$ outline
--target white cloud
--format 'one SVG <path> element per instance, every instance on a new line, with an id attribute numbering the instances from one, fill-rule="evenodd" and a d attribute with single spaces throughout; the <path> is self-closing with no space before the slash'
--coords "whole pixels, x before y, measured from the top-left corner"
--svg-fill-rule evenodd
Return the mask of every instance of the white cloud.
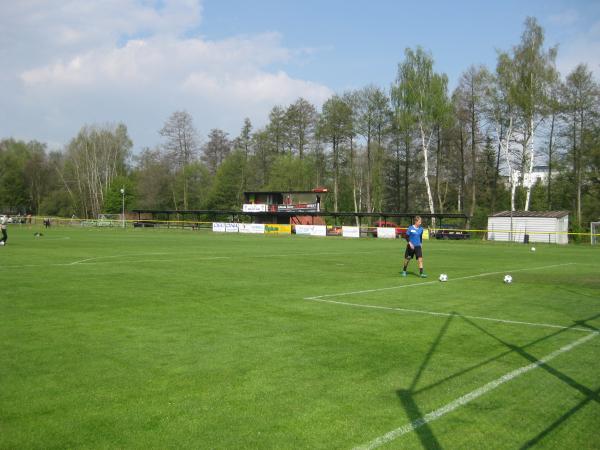
<path id="1" fill-rule="evenodd" d="M 252 103 L 273 105 L 291 103 L 300 96 L 317 103 L 324 101 L 332 93 L 329 89 L 317 83 L 292 78 L 282 71 L 275 73 L 256 72 L 254 75 L 238 76 L 226 72 L 219 77 L 212 76 L 206 73 L 195 73 L 190 75 L 182 86 L 186 92 L 215 100 L 224 99 L 230 101 L 238 101 L 247 105 Z"/>
<path id="2" fill-rule="evenodd" d="M 332 93 L 326 86 L 292 77 L 282 69 L 286 64 L 296 60 L 302 52 L 282 46 L 282 35 L 273 32 L 215 40 L 189 36 L 200 24 L 202 9 L 201 2 L 193 0 L 166 1 L 164 7 L 155 9 L 150 1 L 110 0 L 99 2 L 22 0 L 9 4 L 6 15 L 1 18 L 0 56 L 4 59 L 0 72 L 0 95 L 10 103 L 11 114 L 0 111 L 0 137 L 14 136 L 19 138 L 66 142 L 86 123 L 114 121 L 125 121 L 137 146 L 157 144 L 157 131 L 173 110 L 186 109 L 196 118 L 202 134 L 217 126 L 237 134 L 246 115 L 257 125 L 261 125 L 273 105 L 290 103 L 301 96 L 319 105 Z"/>

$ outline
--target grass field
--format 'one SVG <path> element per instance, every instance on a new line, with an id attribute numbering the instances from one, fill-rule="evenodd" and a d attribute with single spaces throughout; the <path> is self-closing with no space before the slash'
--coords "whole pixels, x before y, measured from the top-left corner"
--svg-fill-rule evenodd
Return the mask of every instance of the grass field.
<path id="1" fill-rule="evenodd" d="M 430 277 L 423 280 L 413 274 L 400 278 L 403 243 L 397 240 L 318 238 L 216 234 L 206 231 L 53 228 L 49 231 L 12 227 L 7 246 L 0 248 L 0 448 L 311 448 L 443 448 L 466 449 L 499 448 L 600 448 L 600 258 L 600 247 L 538 245 L 535 254 L 525 245 L 480 242 L 424 242 L 425 267 Z M 436 281 L 441 271 L 450 275 L 447 284 Z M 501 282 L 505 272 L 514 276 L 511 286 Z M 43 231 L 44 237 L 34 238 L 34 231 Z"/>

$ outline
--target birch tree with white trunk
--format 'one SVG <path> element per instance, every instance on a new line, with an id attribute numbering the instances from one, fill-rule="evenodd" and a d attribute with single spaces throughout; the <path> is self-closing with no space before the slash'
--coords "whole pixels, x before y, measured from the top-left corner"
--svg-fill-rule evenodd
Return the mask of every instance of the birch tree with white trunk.
<path id="1" fill-rule="evenodd" d="M 510 55 L 506 54 L 502 55 L 507 65 L 507 69 L 512 71 L 511 82 L 508 86 L 508 92 L 517 113 L 522 145 L 521 171 L 522 179 L 526 192 L 524 210 L 529 211 L 532 185 L 531 181 L 535 158 L 535 141 L 536 133 L 540 125 L 550 114 L 550 97 L 551 89 L 558 76 L 555 66 L 557 51 L 556 46 L 544 51 L 544 31 L 534 18 L 528 17 L 525 22 L 525 29 L 522 35 L 520 44 L 514 47 Z"/>
<path id="2" fill-rule="evenodd" d="M 405 52 L 405 60 L 399 64 L 396 85 L 393 89 L 396 97 L 401 99 L 405 103 L 406 109 L 413 117 L 419 133 L 419 138 L 423 163 L 423 179 L 425 183 L 430 213 L 435 215 L 435 207 L 429 177 L 429 149 L 436 127 L 440 122 L 449 109 L 449 103 L 447 91 L 447 76 L 443 74 L 438 74 L 433 71 L 433 58 L 420 47 L 415 50 L 407 48 Z"/>
<path id="3" fill-rule="evenodd" d="M 499 152 L 504 163 L 510 186 L 510 193 L 511 211 L 516 210 L 515 198 L 521 172 L 518 168 L 518 161 L 522 160 L 522 154 L 514 141 L 515 132 L 516 110 L 511 90 L 515 83 L 515 73 L 511 59 L 507 53 L 500 53 L 495 75 L 488 78 L 485 90 L 485 99 L 484 114 L 489 125 L 492 130 Z"/>
<path id="4" fill-rule="evenodd" d="M 172 161 L 174 175 L 178 175 L 182 177 L 183 191 L 182 197 L 184 210 L 188 209 L 188 200 L 189 182 L 187 170 L 188 166 L 197 160 L 199 149 L 199 139 L 198 134 L 194 126 L 191 115 L 185 111 L 175 111 L 168 119 L 159 133 L 165 138 L 164 148 L 168 157 Z M 178 205 L 176 190 L 173 182 L 172 189 L 173 200 L 176 210 Z"/>
<path id="5" fill-rule="evenodd" d="M 67 159 L 63 176 L 66 187 L 70 192 L 75 191 L 79 200 L 78 213 L 85 217 L 95 217 L 103 211 L 105 196 L 114 179 L 125 172 L 125 163 L 131 151 L 132 143 L 127 133 L 127 128 L 122 123 L 114 127 L 110 126 L 99 127 L 95 126 L 86 126 L 81 129 L 77 137 L 70 142 L 67 148 Z"/>

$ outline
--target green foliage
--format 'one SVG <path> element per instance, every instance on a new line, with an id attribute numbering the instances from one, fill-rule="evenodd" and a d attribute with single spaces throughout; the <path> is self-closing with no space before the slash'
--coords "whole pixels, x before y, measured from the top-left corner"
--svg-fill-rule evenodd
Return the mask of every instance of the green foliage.
<path id="1" fill-rule="evenodd" d="M 421 47 L 417 47 L 415 51 L 409 48 L 405 49 L 405 60 L 399 65 L 396 89 L 396 97 L 406 105 L 405 110 L 414 117 L 414 121 L 420 123 L 429 130 L 434 124 L 443 122 L 449 114 L 450 108 L 447 96 L 447 88 L 448 80 L 446 74 L 438 74 L 433 71 L 433 57 L 424 51 Z"/>
<path id="2" fill-rule="evenodd" d="M 173 176 L 169 168 L 169 164 L 166 158 L 157 150 L 144 149 L 140 154 L 135 157 L 135 167 L 131 173 L 131 178 L 135 185 L 136 198 L 133 207 L 136 209 L 173 209 L 173 199 L 171 186 Z"/>
<path id="3" fill-rule="evenodd" d="M 541 211 L 548 210 L 548 202 L 546 185 L 538 181 L 532 186 L 531 197 L 531 211 Z"/>
<path id="4" fill-rule="evenodd" d="M 10 139 L 0 141 L 0 211 L 24 214 L 29 213 L 37 214 L 42 198 L 49 189 L 52 182 L 52 175 L 47 158 L 45 145 L 34 141 L 27 143 Z"/>
<path id="5" fill-rule="evenodd" d="M 270 182 L 265 186 L 266 190 L 303 190 L 310 189 L 311 185 L 306 181 L 310 179 L 310 173 L 311 165 L 309 160 L 301 159 L 288 154 L 280 155 L 274 158 L 270 174 Z"/>
<path id="6" fill-rule="evenodd" d="M 321 117 L 318 126 L 318 134 L 321 138 L 330 142 L 335 146 L 339 145 L 350 137 L 353 133 L 353 127 L 352 118 L 353 112 L 349 103 L 339 96 L 335 95 L 324 103 Z"/>
<path id="7" fill-rule="evenodd" d="M 46 216 L 71 217 L 73 215 L 77 216 L 77 212 L 74 208 L 74 204 L 70 195 L 63 189 L 56 189 L 48 193 L 42 200 L 38 214 Z"/>
<path id="8" fill-rule="evenodd" d="M 121 176 L 114 178 L 104 197 L 104 212 L 107 213 L 117 214 L 122 212 L 123 206 L 123 200 L 124 198 L 125 211 L 130 210 L 132 205 L 135 201 L 135 193 L 133 181 L 128 177 Z"/>
<path id="9" fill-rule="evenodd" d="M 222 209 L 220 210 L 234 209 L 239 210 L 243 200 L 243 174 L 246 167 L 245 155 L 242 151 L 236 150 L 231 153 L 223 162 L 217 171 L 212 188 L 208 197 L 207 206 L 210 209 Z"/>

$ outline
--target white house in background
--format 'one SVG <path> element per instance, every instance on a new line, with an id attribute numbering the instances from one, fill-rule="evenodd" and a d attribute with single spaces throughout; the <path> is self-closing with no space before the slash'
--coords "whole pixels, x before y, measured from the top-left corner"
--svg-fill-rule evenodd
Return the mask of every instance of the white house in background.
<path id="1" fill-rule="evenodd" d="M 538 181 L 542 184 L 546 184 L 548 182 L 549 174 L 549 166 L 545 165 L 538 165 L 534 166 L 530 178 L 527 172 L 524 175 L 524 184 L 526 184 L 527 180 L 531 180 L 531 186 L 535 185 Z M 509 177 L 505 175 L 500 175 L 505 187 L 510 188 L 510 181 Z M 553 171 L 553 175 L 555 175 L 559 172 L 555 168 Z M 521 173 L 518 173 L 519 178 Z"/>
<path id="2" fill-rule="evenodd" d="M 529 242 L 568 244 L 568 211 L 545 211 L 541 212 L 523 211 L 503 211 L 488 217 L 487 236 L 487 240 L 524 242 L 527 234 Z"/>
<path id="3" fill-rule="evenodd" d="M 532 184 L 534 184 L 539 181 L 543 184 L 547 183 L 548 180 L 549 168 L 547 165 L 537 165 L 539 166 L 534 166 L 533 169 L 531 176 Z"/>

